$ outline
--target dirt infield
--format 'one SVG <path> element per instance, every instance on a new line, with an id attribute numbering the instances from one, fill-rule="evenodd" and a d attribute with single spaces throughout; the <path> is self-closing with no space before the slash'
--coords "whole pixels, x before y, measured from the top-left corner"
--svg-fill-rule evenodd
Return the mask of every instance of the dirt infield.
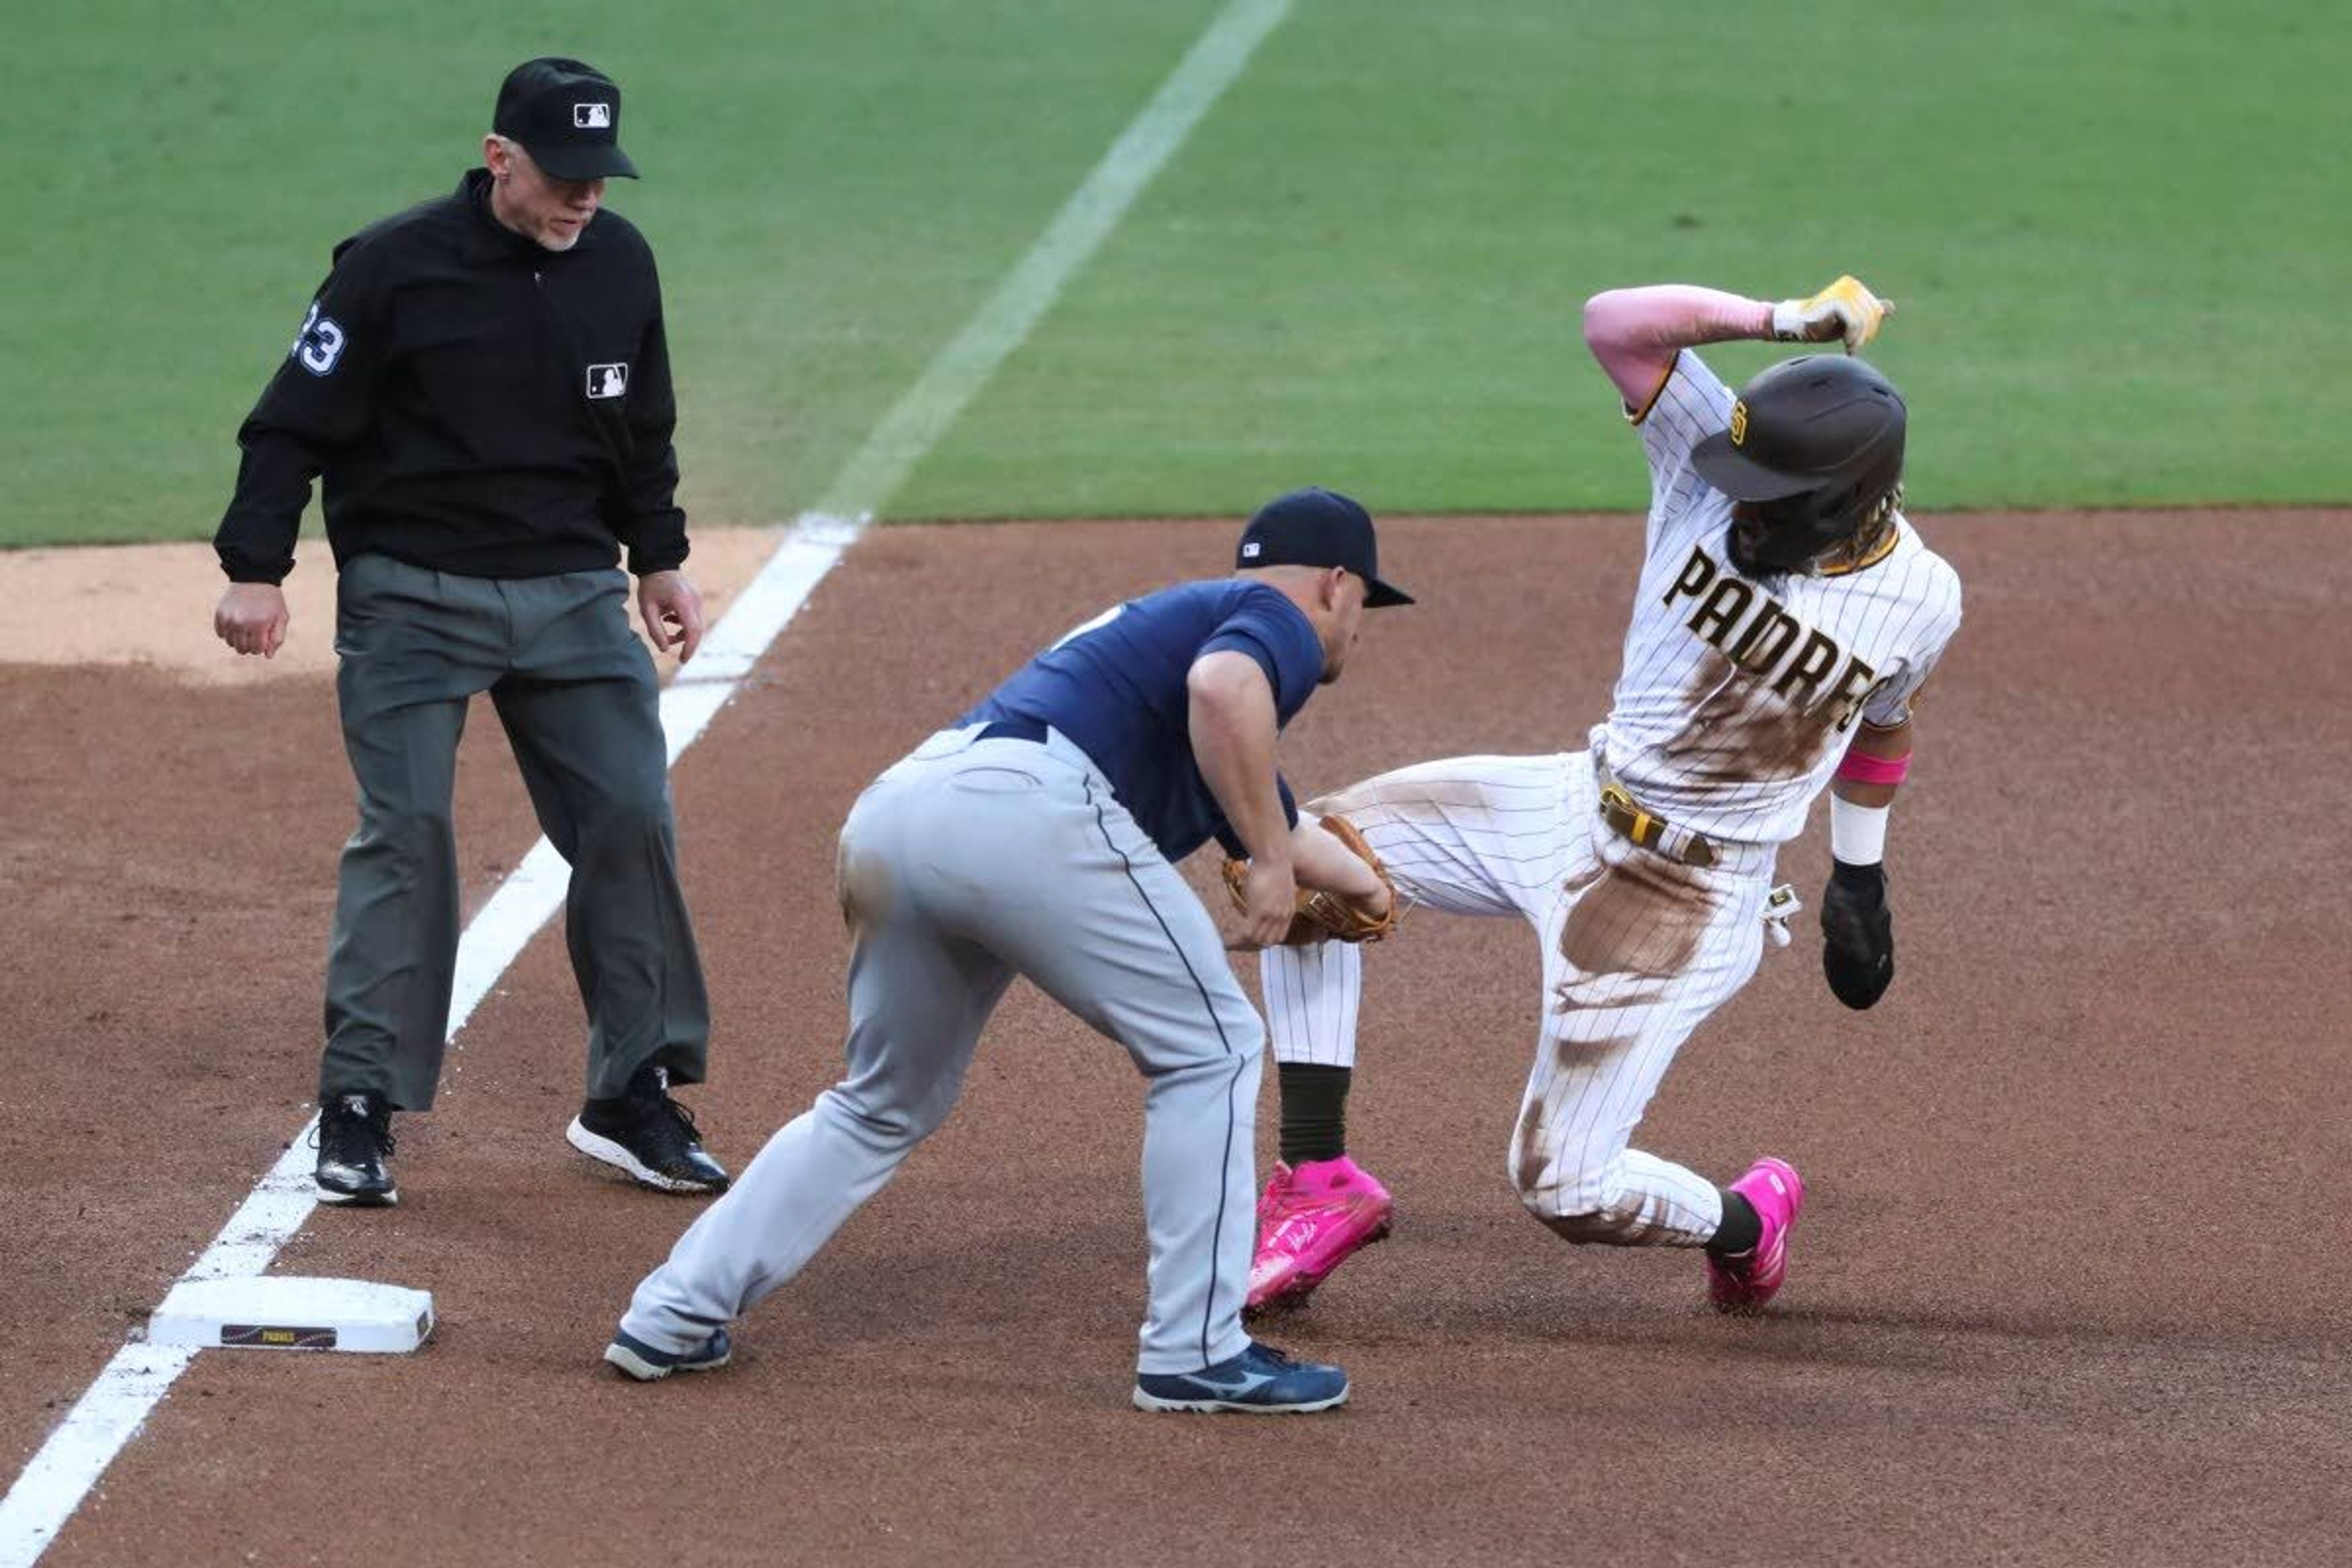
<path id="1" fill-rule="evenodd" d="M 737 1367 L 652 1388 L 620 1384 L 593 1359 L 628 1291 L 694 1209 L 600 1180 L 561 1141 L 581 1089 L 581 1016 L 557 941 L 535 942 L 460 1038 L 436 1113 L 401 1122 L 400 1209 L 316 1214 L 278 1266 L 431 1288 L 444 1326 L 415 1359 L 205 1352 L 85 1503 L 45 1563 L 2323 1563 L 2352 1560 L 2352 1258 L 2338 1196 L 2352 1146 L 2338 1092 L 2352 1012 L 2352 854 L 2340 819 L 2352 711 L 2336 650 L 2352 587 L 2352 514 L 1927 518 L 1968 584 L 1968 625 L 1921 710 L 1920 762 L 1891 843 L 1901 976 L 1879 1009 L 1850 1016 L 1826 995 L 1806 936 L 1698 1035 L 1667 1079 L 1642 1142 L 1721 1175 L 1766 1148 L 1798 1163 L 1812 1193 L 1780 1305 L 1752 1322 L 1705 1312 L 1693 1256 L 1569 1248 L 1519 1211 L 1504 1164 L 1538 1006 L 1534 945 L 1520 927 L 1426 918 L 1371 955 L 1353 1145 L 1398 1194 L 1399 1228 L 1269 1338 L 1348 1363 L 1357 1401 L 1341 1415 L 1286 1422 L 1143 1417 L 1124 1405 L 1142 1278 L 1138 1086 L 1122 1055 L 1018 986 L 983 1043 L 960 1111 L 806 1274 L 747 1321 Z M 0 1477 L 15 1472 L 308 1115 L 332 868 L 351 807 L 325 675 L 194 686 L 164 670 L 0 665 Z M 712 1083 L 693 1097 L 716 1150 L 739 1165 L 837 1066 L 845 946 L 829 886 L 834 830 L 866 778 L 1052 635 L 1121 595 L 1221 568 L 1234 528 L 1226 523 L 886 529 L 856 544 L 676 774 L 686 868 L 719 1020 Z M 1286 764 L 1307 789 L 1425 756 L 1573 748 L 1606 705 L 1640 543 L 1625 519 L 1384 523 L 1384 562 L 1423 604 L 1372 621 L 1358 666 L 1293 727 Z M 479 714 L 460 777 L 460 832 L 471 902 L 485 897 L 535 832 L 493 721 Z M 1810 901 L 1826 853 L 1809 839 L 1782 861 Z"/>
<path id="2" fill-rule="evenodd" d="M 304 675 L 332 676 L 335 571 L 324 542 L 308 538 L 299 544 L 297 567 L 284 584 L 290 617 L 287 643 L 273 658 L 235 657 L 211 634 L 211 610 L 225 583 L 210 545 L 168 544 L 0 552 L 0 602 L 10 605 L 10 616 L 0 637 L 0 666 L 19 663 L 78 668 L 121 668 L 152 670 L 187 683 L 244 685 Z M 779 528 L 720 528 L 696 531 L 688 570 L 714 622 L 775 547 Z"/>

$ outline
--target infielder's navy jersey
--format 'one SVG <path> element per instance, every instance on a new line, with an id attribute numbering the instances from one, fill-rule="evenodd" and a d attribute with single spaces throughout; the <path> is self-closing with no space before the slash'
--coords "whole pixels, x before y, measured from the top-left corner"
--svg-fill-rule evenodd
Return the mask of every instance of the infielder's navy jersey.
<path id="1" fill-rule="evenodd" d="M 1206 653 L 1231 650 L 1251 657 L 1265 672 L 1274 690 L 1278 725 L 1286 724 L 1313 693 L 1324 668 L 1320 643 L 1307 616 L 1280 593 L 1262 584 L 1227 578 L 1183 584 L 1121 605 L 1079 627 L 1039 655 L 957 721 L 959 726 L 1019 718 L 1047 724 L 1075 742 L 1107 777 L 1119 801 L 1170 861 L 1180 860 L 1214 836 L 1233 853 L 1244 854 L 1195 763 L 1190 736 L 1187 679 L 1192 665 Z M 1278 781 L 1286 818 L 1295 826 L 1297 810 L 1287 784 Z"/>

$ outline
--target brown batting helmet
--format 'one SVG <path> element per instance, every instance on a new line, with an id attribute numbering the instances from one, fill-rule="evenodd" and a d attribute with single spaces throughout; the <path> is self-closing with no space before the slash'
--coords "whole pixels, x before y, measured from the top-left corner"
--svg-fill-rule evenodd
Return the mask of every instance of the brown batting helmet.
<path id="1" fill-rule="evenodd" d="M 1693 464 L 1708 484 L 1744 505 L 1742 512 L 1763 525 L 1748 549 L 1754 559 L 1736 562 L 1743 571 L 1790 572 L 1801 569 L 1884 521 L 1886 501 L 1902 479 L 1907 416 L 1906 404 L 1892 384 L 1864 360 L 1838 355 L 1810 355 L 1786 361 L 1759 374 L 1739 391 L 1727 428 L 1704 438 L 1693 450 Z"/>

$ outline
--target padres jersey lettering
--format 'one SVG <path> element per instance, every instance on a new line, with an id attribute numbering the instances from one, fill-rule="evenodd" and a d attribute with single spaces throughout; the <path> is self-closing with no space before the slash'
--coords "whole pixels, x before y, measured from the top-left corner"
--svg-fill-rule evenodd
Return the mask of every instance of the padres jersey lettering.
<path id="1" fill-rule="evenodd" d="M 1665 597 L 1667 605 L 1687 596 L 1698 601 L 1685 626 L 1724 654 L 1742 674 L 1769 681 L 1774 693 L 1801 710 L 1815 711 L 1828 670 L 1843 667 L 1827 702 L 1835 714 L 1832 729 L 1848 729 L 1876 677 L 1873 666 L 1843 651 L 1832 637 L 1802 626 L 1788 615 L 1780 602 L 1738 576 L 1723 574 L 1702 545 L 1694 545 L 1688 561 Z"/>

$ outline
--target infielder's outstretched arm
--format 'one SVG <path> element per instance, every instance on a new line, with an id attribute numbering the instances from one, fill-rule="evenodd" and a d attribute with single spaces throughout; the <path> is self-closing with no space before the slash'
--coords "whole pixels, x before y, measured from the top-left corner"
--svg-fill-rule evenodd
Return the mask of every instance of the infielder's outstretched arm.
<path id="1" fill-rule="evenodd" d="M 1668 284 L 1605 291 L 1588 300 L 1584 309 L 1584 333 L 1589 348 L 1616 386 L 1627 408 L 1638 416 L 1654 401 L 1682 349 L 1728 341 L 1843 342 L 1849 353 L 1868 342 L 1893 307 L 1848 275 L 1808 299 L 1770 302 L 1693 285 Z"/>
<path id="2" fill-rule="evenodd" d="M 1192 665 L 1187 678 L 1189 733 L 1201 775 L 1249 857 L 1244 925 L 1236 944 L 1259 947 L 1278 943 L 1288 928 L 1296 899 L 1289 818 L 1282 800 L 1274 758 L 1278 731 L 1275 694 L 1263 668 L 1247 655 L 1222 649 L 1203 656 Z"/>

